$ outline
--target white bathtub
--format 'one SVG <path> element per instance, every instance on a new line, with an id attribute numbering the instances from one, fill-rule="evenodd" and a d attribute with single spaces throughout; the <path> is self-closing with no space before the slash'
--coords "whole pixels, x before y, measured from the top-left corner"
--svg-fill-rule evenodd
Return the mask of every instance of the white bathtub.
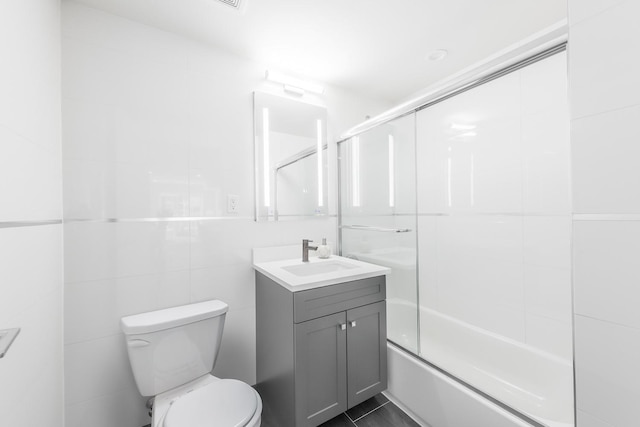
<path id="1" fill-rule="evenodd" d="M 424 308 L 420 310 L 421 320 L 421 355 L 439 368 L 460 379 L 513 409 L 548 427 L 573 427 L 573 371 L 571 363 L 555 356 L 464 323 L 433 310 Z M 433 427 L 509 427 L 530 425 L 493 402 L 434 369 L 427 364 L 389 344 L 389 393 L 399 404 L 419 418 L 426 425 Z M 388 300 L 389 314 L 415 311 L 415 306 L 396 300 Z"/>

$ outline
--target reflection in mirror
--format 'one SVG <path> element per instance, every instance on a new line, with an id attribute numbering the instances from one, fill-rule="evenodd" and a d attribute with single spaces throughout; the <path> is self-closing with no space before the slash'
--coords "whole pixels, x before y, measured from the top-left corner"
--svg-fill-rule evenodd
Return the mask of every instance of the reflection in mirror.
<path id="1" fill-rule="evenodd" d="M 254 92 L 255 182 L 256 220 L 274 221 L 307 217 L 327 215 L 327 166 L 328 162 L 326 134 L 327 114 L 325 107 L 310 104 L 266 93 Z"/>

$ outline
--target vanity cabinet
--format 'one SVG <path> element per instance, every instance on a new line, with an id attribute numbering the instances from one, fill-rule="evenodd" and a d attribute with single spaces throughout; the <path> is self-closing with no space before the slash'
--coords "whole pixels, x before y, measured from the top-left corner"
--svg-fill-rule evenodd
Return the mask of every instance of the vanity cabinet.
<path id="1" fill-rule="evenodd" d="M 311 427 L 319 425 L 387 388 L 385 275 L 295 292 L 286 289 L 257 271 L 256 278 L 257 374 L 258 388 L 266 408 L 281 427 Z"/>

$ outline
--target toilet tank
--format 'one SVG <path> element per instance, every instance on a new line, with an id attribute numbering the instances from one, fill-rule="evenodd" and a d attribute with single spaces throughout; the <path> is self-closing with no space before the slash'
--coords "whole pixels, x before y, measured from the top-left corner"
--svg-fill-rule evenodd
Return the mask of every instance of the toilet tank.
<path id="1" fill-rule="evenodd" d="M 130 363 L 138 389 L 143 396 L 154 396 L 191 381 L 211 372 L 215 363 L 221 341 L 225 317 L 228 307 L 227 303 L 217 300 L 202 302 L 129 316 L 121 318 L 121 326 L 125 336 Z"/>

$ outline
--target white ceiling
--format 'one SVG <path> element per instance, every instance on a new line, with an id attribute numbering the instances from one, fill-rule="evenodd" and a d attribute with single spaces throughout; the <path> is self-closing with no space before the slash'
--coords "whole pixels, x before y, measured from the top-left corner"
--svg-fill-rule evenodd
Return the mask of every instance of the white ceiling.
<path id="1" fill-rule="evenodd" d="M 359 92 L 397 104 L 414 93 L 496 52 L 564 19 L 566 15 L 566 0 L 245 0 L 246 6 L 242 13 L 216 0 L 77 0 L 82 3 L 143 23 L 210 43 L 241 56 L 257 61 L 270 68 Z M 438 62 L 428 61 L 428 54 L 436 49 L 448 49 L 448 58 Z"/>

